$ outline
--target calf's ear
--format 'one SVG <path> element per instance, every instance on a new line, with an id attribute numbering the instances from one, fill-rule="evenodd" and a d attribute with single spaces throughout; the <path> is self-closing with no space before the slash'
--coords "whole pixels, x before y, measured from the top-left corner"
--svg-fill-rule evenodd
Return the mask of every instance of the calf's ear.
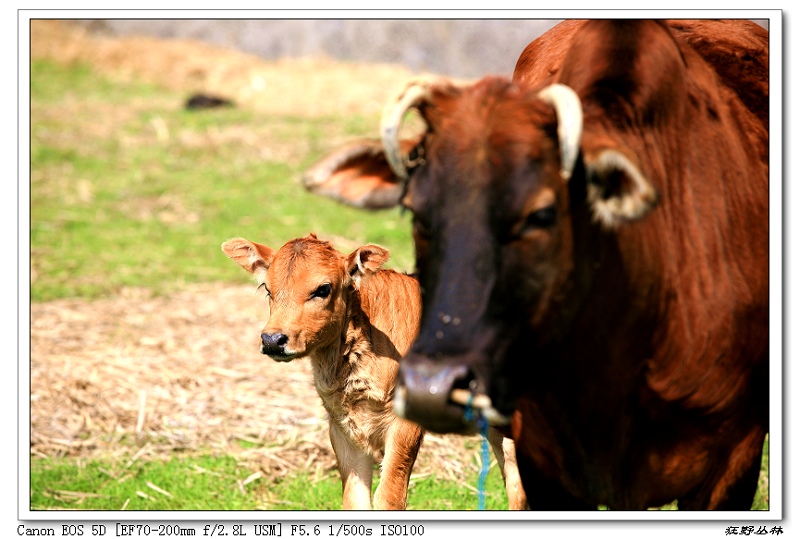
<path id="1" fill-rule="evenodd" d="M 333 199 L 351 206 L 366 209 L 382 209 L 394 207 L 398 204 L 404 190 L 404 182 L 395 176 L 385 157 L 383 146 L 379 140 L 359 140 L 329 154 L 306 171 L 302 179 L 304 187 L 310 192 Z M 413 147 L 414 141 L 407 141 L 404 146 Z"/>
<path id="2" fill-rule="evenodd" d="M 608 228 L 613 228 L 624 222 L 642 218 L 656 206 L 658 201 L 658 194 L 655 188 L 634 162 L 618 150 L 612 149 L 605 149 L 585 158 L 588 186 L 587 191 L 589 204 L 592 210 L 595 221 Z"/>
<path id="3" fill-rule="evenodd" d="M 367 244 L 357 249 L 347 257 L 346 266 L 346 270 L 348 274 L 353 280 L 356 286 L 360 285 L 363 279 L 375 272 L 388 260 L 390 255 L 388 250 L 380 246 L 373 244 Z"/>
<path id="4" fill-rule="evenodd" d="M 275 252 L 270 248 L 264 245 L 247 240 L 243 238 L 234 238 L 223 243 L 221 247 L 224 254 L 234 261 L 247 271 L 255 276 L 259 283 L 265 282 L 266 278 L 266 273 L 274 257 Z"/>

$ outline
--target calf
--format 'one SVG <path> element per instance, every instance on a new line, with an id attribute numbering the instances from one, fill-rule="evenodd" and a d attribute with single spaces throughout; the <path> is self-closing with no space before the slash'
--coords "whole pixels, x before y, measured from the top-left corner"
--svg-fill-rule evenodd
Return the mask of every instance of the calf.
<path id="1" fill-rule="evenodd" d="M 225 242 L 221 247 L 224 253 L 253 275 L 266 290 L 269 301 L 269 320 L 261 335 L 261 352 L 282 363 L 309 356 L 312 365 L 315 386 L 329 417 L 331 443 L 336 456 L 343 486 L 343 509 L 369 509 L 373 507 L 371 496 L 374 462 L 382 460 L 380 480 L 374 499 L 375 509 L 404 509 L 410 475 L 424 432 L 415 424 L 397 417 L 391 409 L 399 358 L 406 352 L 417 333 L 420 307 L 418 284 L 413 278 L 380 268 L 390 255 L 384 248 L 374 245 L 364 245 L 346 257 L 312 234 L 291 241 L 276 251 L 266 246 L 239 238 Z"/>
<path id="2" fill-rule="evenodd" d="M 222 245 L 223 252 L 255 277 L 269 298 L 269 320 L 261 335 L 261 352 L 282 363 L 307 356 L 311 360 L 315 386 L 329 417 L 331 443 L 336 455 L 343 488 L 343 509 L 405 509 L 409 479 L 423 436 L 422 428 L 393 414 L 392 404 L 399 359 L 406 353 L 418 332 L 421 306 L 418 281 L 412 277 L 380 267 L 389 259 L 388 250 L 376 245 L 365 245 L 346 256 L 311 234 L 288 242 L 278 250 L 240 238 L 229 240 Z M 493 428 L 489 437 L 506 481 L 510 509 L 525 509 L 527 505 L 517 471 L 513 442 Z M 373 464 L 381 461 L 380 481 L 372 501 L 370 495 L 373 476 Z"/>

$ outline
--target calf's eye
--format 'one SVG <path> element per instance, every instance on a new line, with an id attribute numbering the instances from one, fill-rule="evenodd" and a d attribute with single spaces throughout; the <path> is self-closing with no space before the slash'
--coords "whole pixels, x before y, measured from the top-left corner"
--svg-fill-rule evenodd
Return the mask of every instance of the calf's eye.
<path id="1" fill-rule="evenodd" d="M 265 283 L 260 283 L 257 289 L 258 290 L 264 287 L 264 289 L 266 293 L 266 298 L 270 298 L 271 297 L 271 293 L 269 289 L 267 287 Z"/>
<path id="2" fill-rule="evenodd" d="M 311 298 L 327 298 L 330 294 L 332 290 L 331 284 L 328 283 L 321 285 L 311 293 Z"/>

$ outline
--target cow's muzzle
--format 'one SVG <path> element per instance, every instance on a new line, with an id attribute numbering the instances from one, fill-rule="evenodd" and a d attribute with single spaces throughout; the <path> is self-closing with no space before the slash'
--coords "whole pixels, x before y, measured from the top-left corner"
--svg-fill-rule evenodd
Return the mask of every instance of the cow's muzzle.
<path id="1" fill-rule="evenodd" d="M 427 430 L 439 433 L 471 434 L 479 431 L 481 420 L 486 420 L 491 426 L 507 426 L 511 419 L 492 408 L 491 399 L 477 390 L 480 385 L 466 364 L 451 364 L 443 365 L 423 357 L 406 357 L 401 364 L 397 378 L 394 401 L 394 410 L 397 415 L 418 424 Z"/>

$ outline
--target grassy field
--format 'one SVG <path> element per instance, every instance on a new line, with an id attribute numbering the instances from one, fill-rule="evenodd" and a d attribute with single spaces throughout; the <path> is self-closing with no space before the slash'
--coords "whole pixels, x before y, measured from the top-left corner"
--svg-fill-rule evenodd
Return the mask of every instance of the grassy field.
<path id="1" fill-rule="evenodd" d="M 285 466 L 289 453 L 272 452 L 276 442 L 253 427 L 242 434 L 219 418 L 239 416 L 221 404 L 222 396 L 238 406 L 245 401 L 241 371 L 261 390 L 269 378 L 258 363 L 246 364 L 235 356 L 230 363 L 204 364 L 220 347 L 200 345 L 193 331 L 208 335 L 233 306 L 224 296 L 205 310 L 174 294 L 198 294 L 208 282 L 241 287 L 249 278 L 219 252 L 222 241 L 239 235 L 274 247 L 312 231 L 346 252 L 368 241 L 384 245 L 392 251 L 391 268 L 413 270 L 409 217 L 396 210 L 371 213 L 351 209 L 306 193 L 299 184 L 302 172 L 327 151 L 352 138 L 375 135 L 380 108 L 367 98 L 351 100 L 331 95 L 332 104 L 322 103 L 304 78 L 284 101 L 272 96 L 259 103 L 242 98 L 231 107 L 191 112 L 182 106 L 191 88 L 158 81 L 156 77 L 121 76 L 116 69 L 44 55 L 31 61 L 31 145 L 30 218 L 31 297 L 37 343 L 55 329 L 47 317 L 55 311 L 67 337 L 94 323 L 101 328 L 83 339 L 107 339 L 93 364 L 81 365 L 80 350 L 98 343 L 52 339 L 53 356 L 32 355 L 32 394 L 31 509 L 158 510 L 334 509 L 340 506 L 340 485 L 320 428 L 316 439 L 301 439 L 323 457 L 298 453 L 297 460 L 307 466 Z M 411 509 L 464 510 L 477 508 L 479 439 L 431 439 L 429 463 L 423 462 L 412 479 L 409 502 Z M 506 508 L 499 472 L 493 460 L 485 489 L 487 510 Z M 201 390 L 213 415 L 196 417 L 190 428 L 181 423 Z M 767 457 L 755 509 L 768 508 Z M 431 472 L 451 458 L 432 451 L 451 451 L 454 443 L 460 452 L 452 457 L 453 474 Z M 165 382 L 133 382 L 133 377 L 159 369 L 166 371 Z M 227 437 L 222 443 L 197 435 L 197 429 L 212 425 Z M 146 322 L 169 334 L 165 337 L 149 334 L 125 341 Z M 238 322 L 255 335 L 258 322 L 239 315 Z M 166 411 L 167 401 L 185 406 L 173 416 Z M 207 370 L 222 375 L 210 382 L 201 371 Z M 271 453 L 269 466 L 253 455 Z M 65 375 L 54 382 L 49 377 L 63 368 Z M 126 402 L 109 398 L 118 388 Z M 129 370 L 102 370 L 111 363 Z M 135 318 L 124 319 L 128 307 Z"/>
<path id="2" fill-rule="evenodd" d="M 32 64 L 31 212 L 32 298 L 36 301 L 67 297 L 93 298 L 110 294 L 125 286 L 147 287 L 163 294 L 184 283 L 238 279 L 236 267 L 212 250 L 230 237 L 240 236 L 276 247 L 292 238 L 315 232 L 345 250 L 367 242 L 379 243 L 391 249 L 393 267 L 413 268 L 407 221 L 398 211 L 365 213 L 307 194 L 299 184 L 300 173 L 321 153 L 305 149 L 327 147 L 329 141 L 365 135 L 364 125 L 377 125 L 377 118 L 324 117 L 307 119 L 290 115 L 277 115 L 233 108 L 194 112 L 181 108 L 182 95 L 143 85 L 115 85 L 91 75 L 86 67 L 67 68 L 45 61 Z"/>
<path id="3" fill-rule="evenodd" d="M 68 458 L 37 459 L 33 461 L 31 473 L 31 510 L 65 509 L 118 510 L 138 511 L 201 510 L 208 511 L 305 510 L 324 511 L 341 509 L 341 485 L 337 472 L 331 471 L 316 475 L 300 473 L 274 480 L 264 479 L 259 473 L 230 456 L 196 454 L 189 456 L 176 456 L 164 461 L 147 460 L 133 463 L 123 460 Z M 433 511 L 478 510 L 478 473 L 473 473 L 469 483 L 442 479 L 430 474 L 417 474 L 411 477 L 407 509 Z M 501 475 L 494 464 L 484 482 L 484 510 L 505 510 L 507 506 Z"/>
<path id="4" fill-rule="evenodd" d="M 250 283 L 249 277 L 219 252 L 222 241 L 238 235 L 276 247 L 292 238 L 314 232 L 345 252 L 370 241 L 389 247 L 392 257 L 387 265 L 404 271 L 413 269 L 408 217 L 395 210 L 373 213 L 352 209 L 306 193 L 300 185 L 301 172 L 339 142 L 372 135 L 378 123 L 378 108 L 355 114 L 293 112 L 238 106 L 197 112 L 183 108 L 186 92 L 153 83 L 115 80 L 84 62 L 66 63 L 43 58 L 31 62 L 31 173 L 30 194 L 31 300 L 35 307 L 68 301 L 67 318 L 80 302 L 90 319 L 109 318 L 113 336 L 125 331 L 123 322 L 103 307 L 118 298 L 173 298 L 172 294 L 208 282 Z M 34 445 L 31 467 L 31 509 L 172 510 L 335 509 L 340 507 L 341 487 L 328 450 L 320 450 L 328 460 L 314 470 L 271 476 L 260 460 L 240 456 L 271 449 L 270 439 L 241 436 L 223 451 L 199 444 L 165 454 L 141 453 L 173 435 L 165 430 L 148 436 L 112 426 L 96 438 L 91 426 L 104 418 L 99 406 L 84 402 L 74 413 L 83 424 L 66 442 L 54 434 Z M 470 460 L 464 474 L 441 478 L 423 470 L 412 479 L 409 507 L 421 509 L 475 509 L 478 472 L 476 439 L 460 443 Z M 486 493 L 486 509 L 503 509 L 506 503 L 499 473 L 493 460 Z M 33 414 L 39 416 L 36 404 L 50 398 L 44 379 L 32 376 Z M 69 429 L 71 418 L 54 431 Z M 171 322 L 163 321 L 164 331 L 172 331 Z M 91 384 L 86 379 L 65 385 Z M 32 357 L 35 373 L 40 358 Z"/>

